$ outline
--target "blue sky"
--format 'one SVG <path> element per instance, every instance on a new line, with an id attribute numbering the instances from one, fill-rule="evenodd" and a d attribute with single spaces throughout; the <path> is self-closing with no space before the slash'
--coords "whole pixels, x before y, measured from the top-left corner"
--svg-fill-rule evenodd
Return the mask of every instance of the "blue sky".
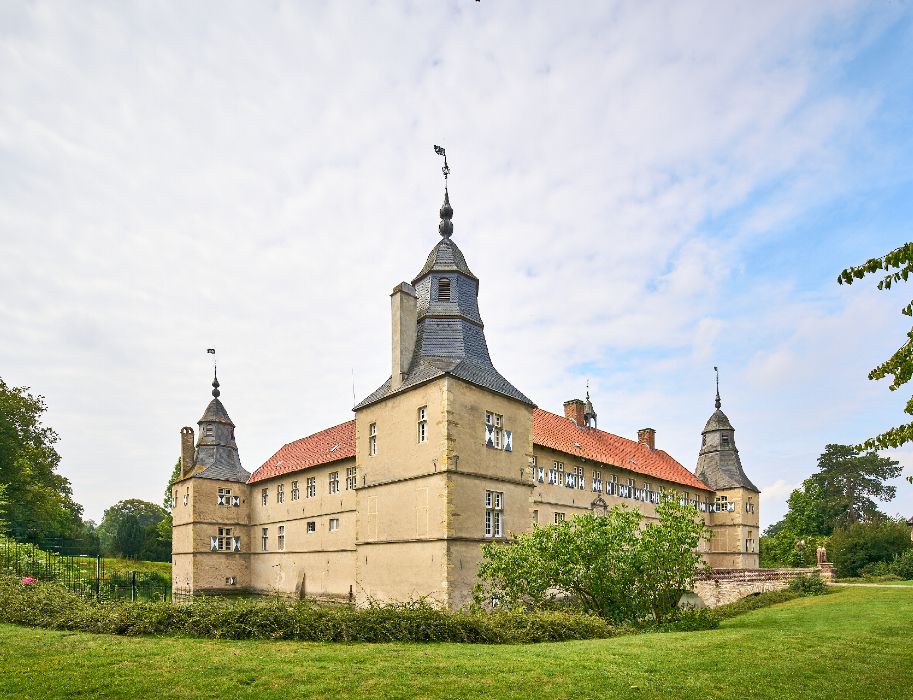
<path id="1" fill-rule="evenodd" d="M 878 292 L 872 283 L 838 287 L 837 272 L 909 240 L 913 198 L 913 13 L 905 3 L 460 3 L 3 3 L 0 15 L 0 377 L 46 395 L 49 422 L 61 435 L 62 469 L 90 518 L 124 497 L 158 501 L 178 451 L 178 430 L 198 419 L 209 397 L 208 347 L 218 347 L 224 401 L 236 424 L 243 463 L 253 470 L 284 443 L 351 417 L 353 372 L 359 399 L 389 375 L 389 289 L 416 274 L 435 241 L 441 185 L 435 142 L 448 148 L 456 240 L 481 283 L 480 304 L 493 359 L 502 373 L 543 408 L 560 412 L 562 400 L 582 395 L 588 378 L 602 428 L 631 438 L 645 425 L 657 429 L 657 444 L 693 469 L 704 422 L 712 411 L 714 364 L 747 473 L 763 489 L 761 522 L 775 521 L 828 442 L 855 442 L 902 421 L 904 395 L 865 377 L 903 341 L 910 321 L 898 313 L 913 291 Z M 913 488 L 902 482 L 887 512 L 913 514 Z M 913 474 L 913 447 L 893 453 Z"/>

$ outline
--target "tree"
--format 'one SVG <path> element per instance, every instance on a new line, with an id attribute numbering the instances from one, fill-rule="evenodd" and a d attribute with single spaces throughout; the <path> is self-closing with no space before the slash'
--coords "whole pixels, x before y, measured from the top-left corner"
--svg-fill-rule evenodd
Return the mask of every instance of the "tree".
<path id="1" fill-rule="evenodd" d="M 838 277 L 838 283 L 850 285 L 869 274 L 874 274 L 880 271 L 887 273 L 877 284 L 878 290 L 890 290 L 892 285 L 902 281 L 906 282 L 913 271 L 913 243 L 907 243 L 881 257 L 872 258 L 860 265 L 843 270 Z M 868 375 L 869 380 L 880 380 L 890 375 L 892 379 L 889 389 L 893 392 L 908 382 L 913 374 L 913 328 L 907 332 L 907 341 L 886 361 L 873 369 Z M 870 450 L 897 447 L 913 439 L 913 421 L 888 430 L 863 442 L 858 448 Z M 901 310 L 904 315 L 913 316 L 913 300 Z M 913 416 L 913 396 L 907 401 L 904 411 Z M 913 484 L 913 477 L 908 478 Z"/>
<path id="2" fill-rule="evenodd" d="M 489 543 L 483 546 L 483 559 L 479 572 L 480 582 L 474 591 L 476 602 L 483 604 L 496 599 L 503 606 L 542 608 L 554 603 L 558 594 L 571 595 L 583 609 L 617 622 L 651 616 L 660 622 L 671 614 L 683 592 L 691 589 L 702 558 L 696 549 L 700 541 L 709 537 L 709 533 L 696 509 L 667 499 L 656 508 L 660 521 L 644 525 L 642 513 L 622 506 L 614 508 L 604 517 L 588 513 L 558 524 L 534 528 L 532 532 L 515 535 L 510 543 Z"/>
<path id="3" fill-rule="evenodd" d="M 105 511 L 98 532 L 102 549 L 106 553 L 132 558 L 165 559 L 170 556 L 170 540 L 167 553 L 163 552 L 163 547 L 159 544 L 157 526 L 167 516 L 162 506 L 137 499 L 129 499 L 119 502 Z"/>
<path id="4" fill-rule="evenodd" d="M 833 562 L 840 577 L 852 577 L 859 576 L 862 569 L 868 564 L 876 562 L 889 562 L 911 547 L 910 528 L 901 520 L 884 519 L 876 522 L 857 523 L 847 528 L 836 531 L 830 539 L 829 556 Z"/>
<path id="5" fill-rule="evenodd" d="M 822 529 L 812 534 L 830 534 L 825 529 L 852 525 L 858 522 L 866 522 L 884 517 L 874 499 L 890 502 L 896 495 L 896 488 L 884 482 L 899 476 L 902 470 L 898 462 L 871 451 L 860 454 L 860 450 L 853 446 L 828 444 L 818 461 L 819 470 L 804 482 L 805 492 L 810 498 L 812 508 L 806 517 L 817 518 L 815 525 Z"/>
<path id="6" fill-rule="evenodd" d="M 35 541 L 72 537 L 80 532 L 82 507 L 73 501 L 70 481 L 57 472 L 61 457 L 53 446 L 59 439 L 54 430 L 42 424 L 42 416 L 46 410 L 45 397 L 32 395 L 28 387 L 10 387 L 0 377 L 0 485 L 5 486 L 7 502 L 5 517 L 14 536 Z"/>

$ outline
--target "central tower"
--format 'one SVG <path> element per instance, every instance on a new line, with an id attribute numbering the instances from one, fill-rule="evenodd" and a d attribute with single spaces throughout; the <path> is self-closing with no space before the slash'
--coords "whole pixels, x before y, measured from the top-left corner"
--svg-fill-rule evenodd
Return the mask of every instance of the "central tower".
<path id="1" fill-rule="evenodd" d="M 508 532 L 526 530 L 530 519 L 531 481 L 523 478 L 532 457 L 532 402 L 497 371 L 490 357 L 478 303 L 479 279 L 472 273 L 461 250 L 453 240 L 453 212 L 446 186 L 438 230 L 441 237 L 412 283 L 401 282 L 391 292 L 392 332 L 391 378 L 356 405 L 356 458 L 359 477 L 356 512 L 356 578 L 361 588 L 356 593 L 360 600 L 404 600 L 428 596 L 454 608 L 468 601 L 478 568 L 481 543 L 507 537 Z"/>

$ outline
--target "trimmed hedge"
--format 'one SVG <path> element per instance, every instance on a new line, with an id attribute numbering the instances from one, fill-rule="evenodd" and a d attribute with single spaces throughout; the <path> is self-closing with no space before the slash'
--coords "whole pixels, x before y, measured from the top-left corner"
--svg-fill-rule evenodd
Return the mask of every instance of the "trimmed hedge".
<path id="1" fill-rule="evenodd" d="M 82 598 L 55 584 L 41 582 L 25 585 L 14 578 L 0 575 L 0 622 L 53 629 L 124 635 L 170 635 L 228 639 L 275 639 L 328 642 L 448 642 L 502 644 L 607 638 L 624 632 L 598 617 L 568 611 L 467 613 L 445 611 L 423 604 L 361 608 L 317 604 L 278 598 L 256 599 L 199 598 L 185 605 L 155 602 L 132 602 L 100 603 Z"/>

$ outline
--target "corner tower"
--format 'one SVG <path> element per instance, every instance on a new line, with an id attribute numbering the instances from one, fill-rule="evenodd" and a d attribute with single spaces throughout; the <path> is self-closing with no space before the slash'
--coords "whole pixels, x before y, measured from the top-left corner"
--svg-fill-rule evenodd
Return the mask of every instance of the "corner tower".
<path id="1" fill-rule="evenodd" d="M 702 439 L 695 474 L 716 492 L 710 522 L 713 531 L 707 563 L 716 568 L 759 568 L 759 490 L 750 480 L 744 472 L 734 438 L 735 429 L 721 408 L 718 371 L 716 367 L 717 375 L 717 386 L 715 402 L 715 411 L 708 420 L 702 432 Z"/>
<path id="2" fill-rule="evenodd" d="M 529 528 L 531 484 L 524 476 L 532 456 L 532 401 L 496 370 L 489 353 L 478 303 L 479 280 L 471 271 L 461 250 L 453 240 L 453 211 L 446 186 L 438 230 L 440 239 L 411 283 L 397 284 L 392 293 L 393 345 L 391 378 L 356 405 L 356 458 L 359 482 L 357 494 L 356 576 L 358 600 L 407 600 L 426 596 L 455 608 L 468 601 L 478 568 L 481 544 Z"/>
<path id="3" fill-rule="evenodd" d="M 199 438 L 195 446 L 193 428 L 181 428 L 181 475 L 172 490 L 173 516 L 172 550 L 173 578 L 172 583 L 175 594 L 228 591 L 249 587 L 248 536 L 249 515 L 248 480 L 251 474 L 242 467 L 234 434 L 235 426 L 220 399 L 219 380 L 214 373 L 212 398 L 198 422 Z"/>

